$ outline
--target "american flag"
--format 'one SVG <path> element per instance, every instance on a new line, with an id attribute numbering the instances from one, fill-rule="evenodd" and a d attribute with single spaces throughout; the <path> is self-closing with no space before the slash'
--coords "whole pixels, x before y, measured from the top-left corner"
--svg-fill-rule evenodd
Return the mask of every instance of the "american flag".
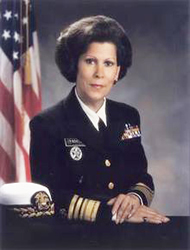
<path id="1" fill-rule="evenodd" d="M 28 0 L 0 0 L 0 5 L 1 9 L 0 16 L 0 186 L 5 183 L 12 182 L 18 182 L 29 181 L 31 180 L 29 159 L 29 146 L 30 142 L 29 121 L 35 114 L 41 110 L 41 92 L 40 87 L 41 83 L 38 44 L 37 34 L 35 26 L 33 2 Z"/>

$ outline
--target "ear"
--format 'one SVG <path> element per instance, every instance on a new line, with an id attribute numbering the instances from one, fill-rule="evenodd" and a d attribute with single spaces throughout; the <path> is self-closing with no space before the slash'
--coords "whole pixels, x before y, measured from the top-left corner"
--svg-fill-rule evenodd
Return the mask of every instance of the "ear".
<path id="1" fill-rule="evenodd" d="M 119 77 L 120 70 L 120 66 L 117 67 L 116 75 L 114 80 L 117 82 Z"/>

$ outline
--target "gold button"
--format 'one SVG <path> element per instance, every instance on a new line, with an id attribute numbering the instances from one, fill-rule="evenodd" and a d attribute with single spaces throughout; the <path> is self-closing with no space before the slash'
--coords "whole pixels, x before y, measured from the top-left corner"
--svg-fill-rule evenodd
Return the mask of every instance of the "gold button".
<path id="1" fill-rule="evenodd" d="M 108 185 L 109 190 L 110 189 L 113 189 L 114 187 L 114 183 L 112 182 L 111 181 Z"/>
<path id="2" fill-rule="evenodd" d="M 105 160 L 105 164 L 108 168 L 109 167 L 111 166 L 111 162 L 107 159 Z"/>

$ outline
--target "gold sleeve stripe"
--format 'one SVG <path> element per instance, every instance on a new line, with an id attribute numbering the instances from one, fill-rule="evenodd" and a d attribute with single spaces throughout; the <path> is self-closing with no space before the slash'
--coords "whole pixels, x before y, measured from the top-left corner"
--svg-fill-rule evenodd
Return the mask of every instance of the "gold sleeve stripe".
<path id="1" fill-rule="evenodd" d="M 84 208 L 83 204 L 85 203 L 86 199 L 84 197 L 83 199 L 80 206 L 78 214 L 78 218 L 76 218 L 81 220 L 80 217 L 83 206 Z"/>
<path id="2" fill-rule="evenodd" d="M 148 189 L 150 193 L 151 192 L 153 195 L 154 193 L 154 191 L 149 187 L 143 183 L 140 182 L 135 185 L 142 186 Z"/>
<path id="3" fill-rule="evenodd" d="M 89 200 L 89 201 L 86 207 L 84 215 L 84 219 L 88 221 L 92 220 L 91 219 L 91 214 L 95 201 L 93 200 Z"/>
<path id="4" fill-rule="evenodd" d="M 84 209 L 83 218 L 85 220 L 87 220 L 87 215 L 86 217 L 87 212 L 87 208 L 90 201 L 88 198 Z"/>
<path id="5" fill-rule="evenodd" d="M 87 199 L 77 196 L 79 195 L 74 195 L 70 203 L 68 213 L 68 218 L 69 220 L 73 219 L 77 220 L 77 219 L 89 221 L 93 222 L 97 219 L 96 218 L 100 204 L 101 204 L 100 201 Z"/>
<path id="6" fill-rule="evenodd" d="M 84 198 L 80 197 L 77 202 L 75 207 L 74 214 L 74 219 L 78 219 L 79 213 L 81 207 L 82 201 L 83 203 L 83 199 Z"/>
<path id="7" fill-rule="evenodd" d="M 149 187 L 142 183 L 138 183 L 134 186 L 133 186 L 132 190 L 136 191 L 135 190 L 142 192 L 145 196 L 147 200 L 148 205 L 149 207 L 151 203 L 154 195 L 153 189 L 152 191 Z"/>
<path id="8" fill-rule="evenodd" d="M 82 220 L 84 219 L 84 213 L 88 200 L 89 199 L 85 199 L 82 205 L 79 217 L 81 221 Z"/>
<path id="9" fill-rule="evenodd" d="M 93 223 L 96 219 L 98 209 L 100 205 L 100 202 L 99 201 L 95 201 L 94 205 L 92 209 L 91 216 L 91 220 Z"/>
<path id="10" fill-rule="evenodd" d="M 68 215 L 68 219 L 71 220 L 73 216 L 73 213 L 75 205 L 79 197 L 78 195 L 74 195 L 69 206 Z"/>

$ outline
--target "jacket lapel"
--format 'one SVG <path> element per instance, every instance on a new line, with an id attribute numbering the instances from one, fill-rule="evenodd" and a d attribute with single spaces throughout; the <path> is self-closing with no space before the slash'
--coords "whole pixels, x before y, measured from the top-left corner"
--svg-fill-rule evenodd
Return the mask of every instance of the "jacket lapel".
<path id="1" fill-rule="evenodd" d="M 67 130 L 68 131 L 70 131 L 72 135 L 79 139 L 80 140 L 86 145 L 88 145 L 92 147 L 97 150 L 101 151 L 104 150 L 104 146 L 102 141 L 97 130 L 96 130 L 91 122 L 87 116 L 82 109 L 76 97 L 74 91 L 74 87 L 71 92 L 67 98 L 65 99 L 64 104 L 66 114 L 67 124 L 66 122 Z"/>
<path id="2" fill-rule="evenodd" d="M 106 105 L 107 105 L 106 108 L 108 131 L 108 143 L 109 147 L 113 147 L 118 146 L 119 142 L 120 144 L 122 134 L 124 129 L 124 123 L 122 114 L 119 112 L 115 105 L 113 105 L 111 101 L 108 98 Z"/>

